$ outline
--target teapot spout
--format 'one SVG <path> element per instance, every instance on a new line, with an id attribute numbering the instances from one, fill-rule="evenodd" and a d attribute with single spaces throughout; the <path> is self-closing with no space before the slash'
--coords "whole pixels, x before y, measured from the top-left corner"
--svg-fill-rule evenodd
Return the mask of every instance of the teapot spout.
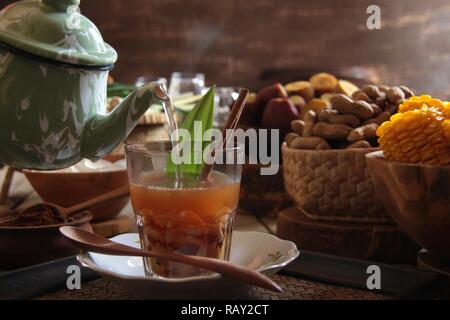
<path id="1" fill-rule="evenodd" d="M 81 155 L 85 158 L 95 161 L 105 156 L 114 150 L 118 145 L 124 141 L 137 124 L 139 119 L 148 109 L 155 102 L 167 100 L 169 96 L 160 84 L 156 82 L 152 82 L 136 89 L 131 93 L 117 106 L 109 114 L 96 114 L 85 127 L 81 144 Z"/>

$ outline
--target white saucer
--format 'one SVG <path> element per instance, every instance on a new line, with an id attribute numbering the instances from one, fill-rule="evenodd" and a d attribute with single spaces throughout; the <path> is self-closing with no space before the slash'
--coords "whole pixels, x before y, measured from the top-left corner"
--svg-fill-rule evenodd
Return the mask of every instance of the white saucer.
<path id="1" fill-rule="evenodd" d="M 117 283 L 122 286 L 124 290 L 137 297 L 148 299 L 207 299 L 238 298 L 249 290 L 250 286 L 241 282 L 216 274 L 198 277 L 174 279 L 167 279 L 159 277 L 146 277 L 144 273 L 142 258 L 137 257 L 115 256 L 87 252 L 77 256 L 79 262 L 84 266 Z M 234 231 L 233 235 L 230 261 L 239 265 L 243 265 L 267 274 L 275 273 L 294 260 L 300 253 L 296 246 L 293 242 L 282 240 L 275 236 L 263 233 Z M 136 247 L 140 247 L 138 234 L 122 234 L 110 239 L 114 241 Z"/>

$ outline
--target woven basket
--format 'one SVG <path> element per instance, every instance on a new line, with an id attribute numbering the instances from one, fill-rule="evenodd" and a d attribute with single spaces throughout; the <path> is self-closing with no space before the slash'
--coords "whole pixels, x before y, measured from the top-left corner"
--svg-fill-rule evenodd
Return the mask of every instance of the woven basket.
<path id="1" fill-rule="evenodd" d="M 283 158 L 283 172 L 286 190 L 298 207 L 302 208 L 310 218 L 335 221 L 370 222 L 388 222 L 393 221 L 386 213 L 382 204 L 376 194 L 366 166 L 365 154 L 378 149 L 374 148 L 369 149 L 333 150 L 302 150 L 292 149 L 283 144 L 282 150 Z"/>
<path id="2" fill-rule="evenodd" d="M 293 206 L 293 202 L 285 190 L 284 186 L 283 175 L 280 168 L 280 172 L 273 176 L 267 176 L 261 175 L 260 170 L 263 165 L 257 164 L 244 164 L 242 172 L 241 187 L 239 208 L 250 212 L 254 215 L 259 216 L 276 217 L 279 212 L 284 209 Z"/>

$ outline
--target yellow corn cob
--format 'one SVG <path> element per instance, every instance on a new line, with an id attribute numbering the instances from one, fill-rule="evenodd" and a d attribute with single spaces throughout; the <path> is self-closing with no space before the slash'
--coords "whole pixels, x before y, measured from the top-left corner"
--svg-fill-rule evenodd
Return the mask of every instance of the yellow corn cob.
<path id="1" fill-rule="evenodd" d="M 450 142 L 450 120 L 445 120 L 442 124 L 444 132 L 445 137 L 448 142 Z"/>
<path id="2" fill-rule="evenodd" d="M 402 113 L 422 108 L 424 105 L 438 110 L 443 113 L 446 117 L 450 118 L 450 108 L 448 102 L 444 102 L 438 99 L 433 98 L 428 95 L 424 95 L 420 96 L 414 96 L 404 101 L 399 107 L 398 113 Z"/>
<path id="3" fill-rule="evenodd" d="M 438 165 L 450 165 L 450 117 L 447 121 L 445 116 L 448 110 L 447 104 L 427 96 L 421 97 L 414 97 L 403 103 L 400 112 L 392 116 L 390 121 L 383 123 L 377 131 L 379 139 L 380 146 L 388 160 L 392 160 L 404 162 Z M 422 103 L 421 107 L 417 107 L 416 103 Z"/>

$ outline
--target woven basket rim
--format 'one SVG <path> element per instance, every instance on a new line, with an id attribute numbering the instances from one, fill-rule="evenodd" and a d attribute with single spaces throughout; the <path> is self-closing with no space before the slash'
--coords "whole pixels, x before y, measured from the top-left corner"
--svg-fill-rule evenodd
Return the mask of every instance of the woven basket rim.
<path id="1" fill-rule="evenodd" d="M 296 204 L 295 207 L 300 210 L 303 214 L 314 221 L 329 222 L 339 222 L 341 223 L 350 222 L 358 224 L 369 223 L 376 223 L 382 225 L 395 225 L 394 221 L 389 215 L 383 216 L 368 216 L 360 215 L 362 216 L 348 215 L 326 214 L 328 215 L 318 214 L 306 211 L 302 206 Z"/>
<path id="2" fill-rule="evenodd" d="M 335 153 L 347 153 L 351 152 L 353 153 L 357 152 L 364 153 L 370 153 L 372 152 L 382 150 L 378 147 L 365 148 L 343 149 L 336 149 L 320 150 L 298 149 L 296 149 L 288 147 L 286 143 L 284 142 L 282 146 L 282 150 L 285 150 L 290 152 L 318 154 Z"/>

